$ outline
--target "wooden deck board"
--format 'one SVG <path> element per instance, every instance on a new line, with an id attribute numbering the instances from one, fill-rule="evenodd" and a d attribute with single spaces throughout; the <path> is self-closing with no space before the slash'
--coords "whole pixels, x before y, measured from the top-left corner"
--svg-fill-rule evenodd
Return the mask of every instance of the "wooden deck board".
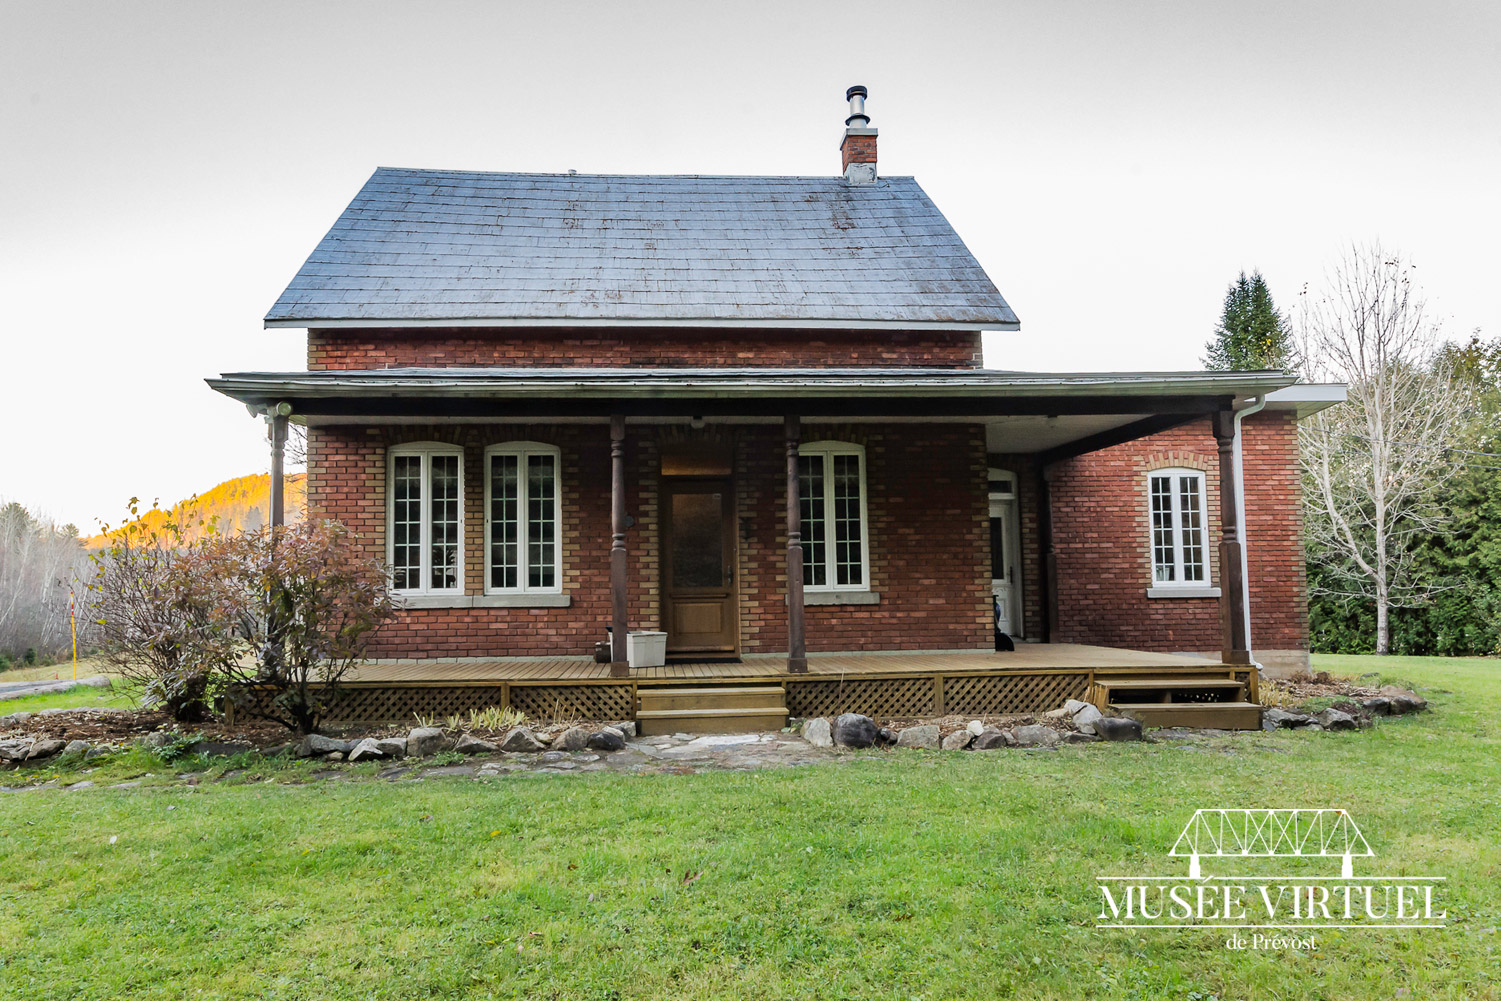
<path id="1" fill-rule="evenodd" d="M 791 677 L 892 676 L 937 674 L 1090 670 L 1097 672 L 1203 668 L 1219 666 L 1216 662 L 1193 657 L 1078 644 L 1021 644 L 1012 652 L 918 653 L 884 652 L 810 654 L 808 674 Z M 610 682 L 609 665 L 595 663 L 591 658 L 551 658 L 370 663 L 362 665 L 345 680 L 364 684 L 399 683 L 508 683 Z M 747 655 L 739 663 L 685 662 L 631 671 L 629 681 L 650 684 L 788 677 L 784 654 Z"/>

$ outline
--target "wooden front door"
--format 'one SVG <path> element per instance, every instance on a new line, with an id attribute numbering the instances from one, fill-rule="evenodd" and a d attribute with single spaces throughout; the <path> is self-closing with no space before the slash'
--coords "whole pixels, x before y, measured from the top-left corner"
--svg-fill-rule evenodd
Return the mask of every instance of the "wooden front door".
<path id="1" fill-rule="evenodd" d="M 662 574 L 663 614 L 669 654 L 734 654 L 738 647 L 737 608 L 735 581 L 735 520 L 731 481 L 724 479 L 663 479 L 663 567 Z"/>

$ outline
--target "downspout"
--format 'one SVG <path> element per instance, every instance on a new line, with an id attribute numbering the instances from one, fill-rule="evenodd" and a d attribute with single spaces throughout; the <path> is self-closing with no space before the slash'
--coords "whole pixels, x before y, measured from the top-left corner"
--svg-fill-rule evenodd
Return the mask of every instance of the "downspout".
<path id="1" fill-rule="evenodd" d="M 1243 613 L 1247 650 L 1253 665 L 1262 673 L 1262 665 L 1255 659 L 1251 625 L 1251 588 L 1248 570 L 1249 530 L 1246 514 L 1246 495 L 1242 454 L 1241 422 L 1243 418 L 1260 412 L 1266 405 L 1266 395 L 1262 394 L 1254 397 L 1251 402 L 1234 410 L 1233 458 L 1236 493 L 1236 515 L 1241 533 L 1241 575 L 1244 591 Z"/>

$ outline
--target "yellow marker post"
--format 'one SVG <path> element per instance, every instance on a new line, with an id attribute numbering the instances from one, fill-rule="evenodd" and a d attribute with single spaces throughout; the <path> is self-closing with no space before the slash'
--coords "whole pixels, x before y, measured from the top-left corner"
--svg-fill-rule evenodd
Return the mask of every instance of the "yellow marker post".
<path id="1" fill-rule="evenodd" d="M 73 680 L 77 682 L 77 648 L 76 625 L 76 613 L 74 593 L 70 587 L 70 618 L 72 638 L 73 666 Z"/>

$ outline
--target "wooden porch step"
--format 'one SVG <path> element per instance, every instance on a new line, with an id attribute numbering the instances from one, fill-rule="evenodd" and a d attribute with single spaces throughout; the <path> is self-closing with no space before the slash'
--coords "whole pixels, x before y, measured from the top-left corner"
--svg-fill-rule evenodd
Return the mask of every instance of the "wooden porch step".
<path id="1" fill-rule="evenodd" d="M 1112 688 L 1242 688 L 1244 683 L 1231 678 L 1216 677 L 1212 678 L 1188 677 L 1137 677 L 1114 679 L 1103 679 L 1096 677 L 1097 686 Z"/>
<path id="2" fill-rule="evenodd" d="M 759 708 L 664 710 L 650 710 L 638 711 L 636 720 L 639 733 L 645 735 L 653 735 L 677 733 L 743 733 L 779 730 L 786 726 L 787 712 L 785 708 Z"/>
<path id="3" fill-rule="evenodd" d="M 644 735 L 678 733 L 736 733 L 778 730 L 785 726 L 787 717 L 784 688 L 778 684 L 761 686 L 663 687 L 638 687 L 639 706 L 636 715 L 638 730 Z"/>
<path id="4" fill-rule="evenodd" d="M 1208 728 L 1235 730 L 1260 729 L 1262 706 L 1249 702 L 1223 702 L 1125 703 L 1115 702 L 1110 704 L 1115 711 L 1134 717 L 1145 726 Z"/>
<path id="5" fill-rule="evenodd" d="M 642 686 L 637 689 L 641 710 L 675 710 L 705 708 L 722 709 L 756 707 L 785 708 L 785 689 L 779 685 L 759 686 L 722 686 L 688 687 Z"/>

